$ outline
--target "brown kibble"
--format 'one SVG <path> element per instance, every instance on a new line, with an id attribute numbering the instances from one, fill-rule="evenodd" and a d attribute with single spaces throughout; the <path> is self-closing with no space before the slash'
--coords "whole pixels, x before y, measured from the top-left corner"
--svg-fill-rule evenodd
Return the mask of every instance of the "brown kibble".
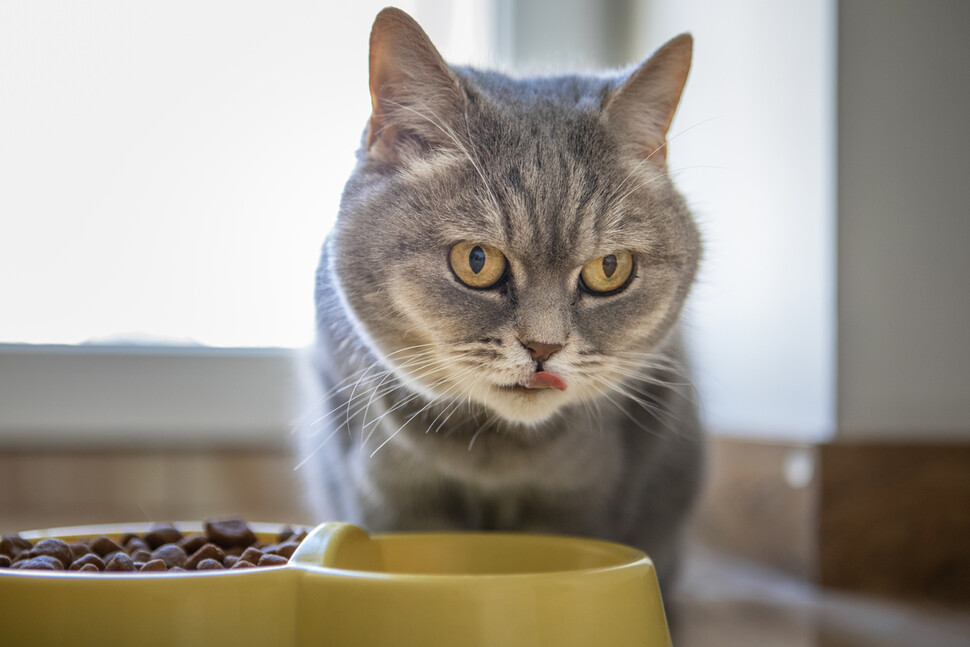
<path id="1" fill-rule="evenodd" d="M 123 551 L 116 551 L 105 565 L 105 572 L 134 572 L 135 568 L 133 560 Z"/>
<path id="2" fill-rule="evenodd" d="M 34 547 L 32 551 L 33 556 L 48 555 L 57 559 L 63 564 L 70 564 L 73 559 L 72 553 L 69 545 L 62 540 L 54 538 L 47 538 L 38 542 Z"/>
<path id="3" fill-rule="evenodd" d="M 287 558 L 278 555 L 270 554 L 265 554 L 258 561 L 258 566 L 271 566 L 284 565 L 288 562 Z"/>
<path id="4" fill-rule="evenodd" d="M 276 543 L 283 543 L 287 541 L 290 537 L 296 534 L 296 533 L 291 527 L 287 526 L 280 531 L 277 535 L 276 539 Z"/>
<path id="5" fill-rule="evenodd" d="M 299 544 L 295 542 L 287 542 L 285 543 L 279 544 L 274 552 L 278 555 L 282 556 L 288 559 L 292 556 Z"/>
<path id="6" fill-rule="evenodd" d="M 126 551 L 122 550 L 117 550 L 119 551 L 114 551 L 102 556 L 101 558 L 106 564 L 117 555 L 123 555 L 127 557 L 130 557 Z"/>
<path id="7" fill-rule="evenodd" d="M 154 524 L 151 530 L 146 533 L 144 537 L 150 548 L 154 550 L 165 544 L 177 542 L 183 538 L 183 533 L 169 523 Z"/>
<path id="8" fill-rule="evenodd" d="M 97 570 L 101 571 L 105 569 L 105 562 L 98 556 L 92 553 L 89 553 L 82 556 L 76 560 L 70 565 L 69 570 L 78 570 L 87 565 L 93 565 Z"/>
<path id="9" fill-rule="evenodd" d="M 160 546 L 151 553 L 150 557 L 153 559 L 160 559 L 170 568 L 177 566 L 181 567 L 185 566 L 188 558 L 184 550 L 174 543 Z"/>
<path id="10" fill-rule="evenodd" d="M 210 559 L 217 561 L 221 564 L 225 557 L 225 553 L 217 546 L 211 543 L 207 543 L 197 550 L 187 561 L 184 565 L 188 570 L 195 570 L 203 560 Z"/>
<path id="11" fill-rule="evenodd" d="M 220 570 L 224 568 L 222 563 L 214 559 L 207 558 L 200 561 L 196 567 L 196 570 L 214 570 L 218 569 Z"/>
<path id="12" fill-rule="evenodd" d="M 17 557 L 20 553 L 31 549 L 33 546 L 30 541 L 23 538 L 18 535 L 7 535 L 0 538 L 0 554 L 4 554 L 13 559 Z"/>
<path id="13" fill-rule="evenodd" d="M 14 562 L 13 568 L 17 568 L 31 570 L 64 570 L 64 566 L 62 562 L 56 558 L 49 555 L 38 555 Z"/>
<path id="14" fill-rule="evenodd" d="M 90 549 L 102 558 L 109 554 L 124 550 L 123 546 L 111 538 L 102 535 L 92 540 L 89 544 Z"/>
<path id="15" fill-rule="evenodd" d="M 229 548 L 235 546 L 249 546 L 257 542 L 257 538 L 244 520 L 236 518 L 206 519 L 204 526 L 205 534 L 209 541 L 223 548 Z"/>
<path id="16" fill-rule="evenodd" d="M 240 555 L 240 559 L 247 561 L 254 564 L 257 563 L 264 553 L 263 551 L 255 547 L 249 547 Z"/>
<path id="17" fill-rule="evenodd" d="M 184 534 L 170 523 L 157 523 L 145 534 L 128 533 L 84 538 L 71 543 L 54 537 L 41 539 L 35 544 L 19 535 L 4 536 L 0 542 L 0 568 L 60 570 L 68 569 L 74 572 L 130 572 L 134 571 L 159 572 L 176 572 L 228 568 L 246 568 L 256 566 L 276 566 L 285 564 L 306 532 L 296 533 L 290 526 L 278 532 L 276 544 L 261 544 L 255 534 L 243 520 L 235 518 L 217 518 L 204 521 L 205 533 Z"/>
<path id="18" fill-rule="evenodd" d="M 145 572 L 163 572 L 168 570 L 168 568 L 163 560 L 159 559 L 154 559 L 145 563 L 140 569 L 140 571 Z"/>
<path id="19" fill-rule="evenodd" d="M 131 551 L 130 555 L 133 560 L 137 562 L 147 562 L 152 559 L 151 552 L 144 548 L 137 548 L 135 551 Z"/>
<path id="20" fill-rule="evenodd" d="M 147 542 L 140 537 L 134 536 L 129 539 L 123 544 L 126 551 L 131 554 L 139 550 L 144 550 L 149 552 L 152 550 Z"/>
<path id="21" fill-rule="evenodd" d="M 208 542 L 205 536 L 199 533 L 193 533 L 182 538 L 176 543 L 189 555 L 191 555 Z"/>
<path id="22" fill-rule="evenodd" d="M 84 543 L 80 542 L 77 542 L 70 544 L 70 547 L 72 555 L 72 559 L 75 560 L 79 559 L 87 554 L 93 554 L 93 551 Z"/>

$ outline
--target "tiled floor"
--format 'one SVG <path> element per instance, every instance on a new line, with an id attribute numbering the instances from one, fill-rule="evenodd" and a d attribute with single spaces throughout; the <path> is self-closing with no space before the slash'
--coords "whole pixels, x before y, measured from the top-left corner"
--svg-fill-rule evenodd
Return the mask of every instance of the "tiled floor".
<path id="1" fill-rule="evenodd" d="M 970 609 L 956 610 L 931 605 L 882 600 L 818 589 L 810 584 L 761 567 L 699 549 L 692 552 L 678 590 L 667 596 L 666 603 L 675 647 L 970 647 Z"/>

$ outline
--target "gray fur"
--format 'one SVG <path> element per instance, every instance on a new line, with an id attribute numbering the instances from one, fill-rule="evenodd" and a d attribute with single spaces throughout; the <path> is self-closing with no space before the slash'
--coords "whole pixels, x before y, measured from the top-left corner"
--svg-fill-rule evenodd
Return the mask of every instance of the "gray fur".
<path id="1" fill-rule="evenodd" d="M 309 498 L 322 518 L 354 521 L 373 531 L 433 529 L 518 530 L 586 535 L 636 545 L 652 556 L 664 581 L 675 569 L 678 539 L 701 478 L 703 444 L 676 322 L 696 271 L 701 245 L 691 216 L 653 148 L 637 155 L 630 139 L 651 139 L 615 108 L 631 77 L 570 77 L 518 80 L 465 68 L 435 69 L 419 84 L 377 87 L 394 98 L 385 111 L 378 105 L 346 188 L 336 226 L 324 245 L 316 282 L 318 341 L 314 358 L 317 416 L 300 435 Z M 449 268 L 448 251 L 458 241 L 478 241 L 502 250 L 509 262 L 508 282 L 499 289 L 473 290 L 460 283 Z M 621 250 L 633 251 L 637 270 L 628 288 L 612 296 L 593 296 L 578 288 L 579 269 L 592 259 Z M 524 394 L 508 389 L 536 367 L 523 343 L 531 339 L 564 345 L 543 364 L 565 380 L 568 388 Z M 430 47 L 399 13 L 392 15 L 405 48 L 409 39 Z M 421 64 L 438 64 L 432 47 L 406 74 L 422 75 Z"/>

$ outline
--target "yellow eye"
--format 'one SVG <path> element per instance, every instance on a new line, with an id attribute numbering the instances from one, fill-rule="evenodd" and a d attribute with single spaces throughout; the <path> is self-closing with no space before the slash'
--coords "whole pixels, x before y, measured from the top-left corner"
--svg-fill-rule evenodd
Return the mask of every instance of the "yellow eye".
<path id="1" fill-rule="evenodd" d="M 588 291 L 595 294 L 607 294 L 615 292 L 625 287 L 633 271 L 633 258 L 631 252 L 620 252 L 598 258 L 586 264 L 581 271 L 581 281 Z"/>
<path id="2" fill-rule="evenodd" d="M 455 245 L 450 252 L 449 259 L 451 267 L 457 277 L 469 287 L 481 289 L 493 287 L 504 277 L 507 263 L 503 254 L 494 247 L 473 242 L 462 242 Z"/>

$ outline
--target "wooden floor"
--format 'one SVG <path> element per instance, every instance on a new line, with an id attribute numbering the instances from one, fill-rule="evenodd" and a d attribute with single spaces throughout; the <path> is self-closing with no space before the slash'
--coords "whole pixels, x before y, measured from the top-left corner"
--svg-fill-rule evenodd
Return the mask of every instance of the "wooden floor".
<path id="1" fill-rule="evenodd" d="M 956 609 L 909 601 L 881 599 L 820 589 L 803 580 L 701 548 L 695 548 L 687 562 L 686 571 L 678 588 L 665 596 L 674 644 L 678 647 L 967 647 L 970 643 L 970 609 Z"/>
<path id="2" fill-rule="evenodd" d="M 310 525 L 314 520 L 300 504 L 299 474 L 293 470 L 293 459 L 284 451 L 202 452 L 35 452 L 0 450 L 0 533 L 74 525 L 139 521 L 192 520 L 221 515 L 239 515 L 250 520 Z M 970 609 L 948 609 L 923 603 L 880 600 L 819 589 L 807 582 L 697 545 L 690 551 L 679 587 L 664 594 L 676 647 L 904 647 L 967 647 L 970 643 Z"/>

